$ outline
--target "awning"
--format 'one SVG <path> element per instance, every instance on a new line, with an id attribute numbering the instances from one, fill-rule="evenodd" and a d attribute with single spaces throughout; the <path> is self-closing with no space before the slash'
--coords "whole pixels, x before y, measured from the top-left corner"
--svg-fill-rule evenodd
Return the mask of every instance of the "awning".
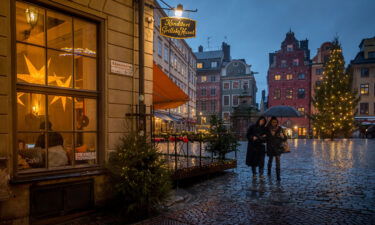
<path id="1" fill-rule="evenodd" d="M 159 112 L 154 112 L 154 116 L 159 118 L 165 121 L 172 121 L 173 119 L 167 115 L 164 114 Z"/>
<path id="2" fill-rule="evenodd" d="M 153 99 L 154 109 L 166 109 L 175 108 L 182 105 L 188 101 L 189 101 L 189 96 L 183 92 L 160 68 L 154 63 L 153 68 Z"/>

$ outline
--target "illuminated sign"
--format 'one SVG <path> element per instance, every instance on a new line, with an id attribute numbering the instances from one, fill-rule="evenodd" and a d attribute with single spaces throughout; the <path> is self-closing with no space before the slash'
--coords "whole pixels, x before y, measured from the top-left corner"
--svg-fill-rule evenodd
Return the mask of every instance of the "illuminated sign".
<path id="1" fill-rule="evenodd" d="M 197 21 L 186 18 L 172 17 L 164 17 L 160 19 L 160 35 L 168 37 L 178 39 L 192 38 L 196 36 L 196 22 Z"/>

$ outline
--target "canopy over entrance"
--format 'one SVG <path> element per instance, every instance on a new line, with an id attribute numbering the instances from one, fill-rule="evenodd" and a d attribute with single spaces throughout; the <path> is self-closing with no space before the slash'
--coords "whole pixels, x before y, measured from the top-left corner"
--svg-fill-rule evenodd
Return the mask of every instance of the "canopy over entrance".
<path id="1" fill-rule="evenodd" d="M 166 109 L 175 108 L 182 105 L 188 101 L 189 101 L 188 95 L 183 92 L 161 69 L 154 63 L 153 68 L 153 99 L 154 109 Z"/>

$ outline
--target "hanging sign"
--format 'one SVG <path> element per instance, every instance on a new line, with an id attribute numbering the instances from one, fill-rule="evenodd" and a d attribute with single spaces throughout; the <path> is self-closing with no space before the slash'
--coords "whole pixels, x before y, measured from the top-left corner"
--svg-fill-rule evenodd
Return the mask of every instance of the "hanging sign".
<path id="1" fill-rule="evenodd" d="M 179 39 L 192 38 L 196 36 L 196 21 L 188 18 L 170 17 L 164 17 L 160 19 L 160 35 L 172 38 Z"/>

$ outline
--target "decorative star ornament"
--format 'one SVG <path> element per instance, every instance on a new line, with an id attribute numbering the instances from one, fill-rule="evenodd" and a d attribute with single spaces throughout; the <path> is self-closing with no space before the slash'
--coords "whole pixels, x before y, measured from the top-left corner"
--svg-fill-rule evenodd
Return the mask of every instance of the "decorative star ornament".
<path id="1" fill-rule="evenodd" d="M 17 74 L 17 78 L 18 78 L 28 83 L 39 84 L 45 84 L 45 66 L 42 66 L 39 70 L 37 69 L 36 68 L 27 57 L 28 56 L 24 55 L 25 60 L 29 73 L 30 74 Z M 52 76 L 48 76 L 48 83 L 63 79 L 65 77 Z M 51 59 L 49 59 L 47 64 L 48 68 L 51 60 Z"/>
<path id="2" fill-rule="evenodd" d="M 23 106 L 25 106 L 21 99 L 20 98 L 26 93 L 17 93 L 17 100 L 18 104 L 19 104 Z"/>
<path id="3" fill-rule="evenodd" d="M 66 98 L 71 99 L 71 97 L 61 96 L 55 96 L 52 100 L 50 104 L 52 104 L 59 100 L 60 98 L 63 106 L 63 110 L 65 111 L 66 103 Z M 60 79 L 56 80 L 57 85 L 60 87 L 62 87 L 69 88 L 70 86 L 72 76 L 68 76 L 70 77 L 64 82 L 63 83 Z M 56 77 L 55 73 L 54 76 L 55 77 Z"/>

